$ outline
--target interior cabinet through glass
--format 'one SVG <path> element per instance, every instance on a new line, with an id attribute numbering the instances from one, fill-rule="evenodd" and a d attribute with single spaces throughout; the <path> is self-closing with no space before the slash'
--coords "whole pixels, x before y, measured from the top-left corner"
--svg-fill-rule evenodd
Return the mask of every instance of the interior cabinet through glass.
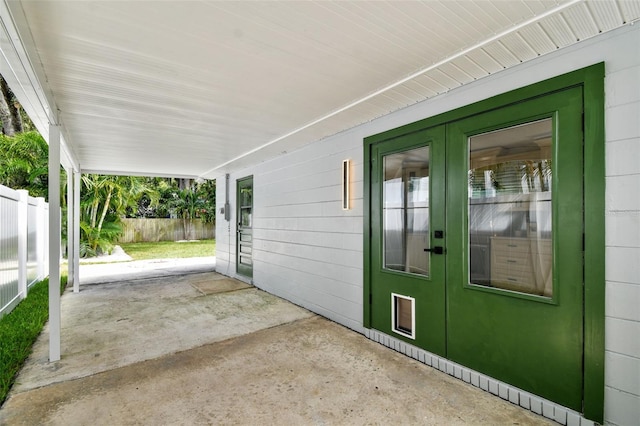
<path id="1" fill-rule="evenodd" d="M 542 120 L 469 137 L 468 201 L 469 280 L 471 284 L 548 297 L 553 296 L 552 235 L 552 119 Z"/>

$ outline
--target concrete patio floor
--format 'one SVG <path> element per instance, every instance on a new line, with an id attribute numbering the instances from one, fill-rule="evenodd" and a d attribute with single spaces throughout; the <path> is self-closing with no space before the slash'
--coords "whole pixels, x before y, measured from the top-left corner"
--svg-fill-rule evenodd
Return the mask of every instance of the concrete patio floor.
<path id="1" fill-rule="evenodd" d="M 48 364 L 48 330 L 40 336 L 8 399 L 0 410 L 0 425 L 79 425 L 312 424 L 433 424 L 520 425 L 550 424 L 554 423 L 369 340 L 356 333 L 279 298 L 241 282 L 213 272 L 213 262 L 185 264 L 166 262 L 149 271 L 149 264 L 81 265 L 81 293 L 75 294 L 68 289 L 62 297 L 62 360 Z"/>

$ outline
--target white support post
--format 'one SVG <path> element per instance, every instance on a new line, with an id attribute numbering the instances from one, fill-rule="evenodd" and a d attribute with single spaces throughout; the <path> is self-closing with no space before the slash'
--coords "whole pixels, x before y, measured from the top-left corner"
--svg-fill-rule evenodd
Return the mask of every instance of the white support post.
<path id="1" fill-rule="evenodd" d="M 74 174 L 73 169 L 70 168 L 67 172 L 67 183 L 66 187 L 67 203 L 67 268 L 68 284 L 74 284 L 75 289 L 74 277 L 75 277 L 73 260 L 75 256 L 74 248 L 74 232 L 75 234 L 74 221 Z"/>
<path id="2" fill-rule="evenodd" d="M 45 213 L 45 199 L 39 196 L 36 200 L 36 245 L 37 267 L 37 277 L 38 281 L 43 280 L 47 274 L 45 273 L 46 269 L 46 254 L 47 246 L 46 242 L 47 238 L 46 231 L 47 230 L 46 221 L 48 221 L 48 217 Z"/>
<path id="3" fill-rule="evenodd" d="M 19 294 L 22 299 L 26 298 L 28 290 L 27 267 L 28 221 L 28 200 L 29 196 L 27 190 L 18 190 L 18 243 L 18 274 Z"/>
<path id="4" fill-rule="evenodd" d="M 73 227 L 74 231 L 73 238 L 74 251 L 73 261 L 74 265 L 73 269 L 74 273 L 73 282 L 73 291 L 78 294 L 79 290 L 79 267 L 80 245 L 80 211 L 81 177 L 81 173 L 73 171 L 74 180 L 73 184 L 74 188 L 74 197 L 73 214 L 74 220 Z"/>
<path id="5" fill-rule="evenodd" d="M 49 345 L 49 362 L 59 361 L 61 357 L 61 309 L 60 286 L 60 258 L 61 236 L 60 193 L 60 129 L 58 125 L 50 124 L 49 129 L 49 161 L 48 165 L 49 223 Z"/>

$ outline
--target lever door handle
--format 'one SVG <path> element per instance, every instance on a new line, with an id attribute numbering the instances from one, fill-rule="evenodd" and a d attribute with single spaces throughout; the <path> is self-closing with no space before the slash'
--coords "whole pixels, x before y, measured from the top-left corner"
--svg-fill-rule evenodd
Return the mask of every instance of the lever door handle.
<path id="1" fill-rule="evenodd" d="M 432 253 L 441 255 L 447 252 L 446 251 L 443 246 L 435 246 L 432 248 L 425 248 L 424 251 L 427 252 L 432 252 Z"/>

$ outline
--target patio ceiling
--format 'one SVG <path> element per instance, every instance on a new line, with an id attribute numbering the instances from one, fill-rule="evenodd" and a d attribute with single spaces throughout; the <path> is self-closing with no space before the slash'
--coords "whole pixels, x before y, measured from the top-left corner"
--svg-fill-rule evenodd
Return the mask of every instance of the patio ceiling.
<path id="1" fill-rule="evenodd" d="M 3 22 L 1 72 L 42 132 L 47 134 L 47 122 L 60 123 L 68 158 L 85 172 L 216 178 L 228 170 L 272 157 L 437 95 L 518 64 L 637 20 L 640 16 L 640 0 L 606 1 L 433 1 L 343 2 L 95 1 L 61 1 L 3 0 L 0 9 Z"/>

